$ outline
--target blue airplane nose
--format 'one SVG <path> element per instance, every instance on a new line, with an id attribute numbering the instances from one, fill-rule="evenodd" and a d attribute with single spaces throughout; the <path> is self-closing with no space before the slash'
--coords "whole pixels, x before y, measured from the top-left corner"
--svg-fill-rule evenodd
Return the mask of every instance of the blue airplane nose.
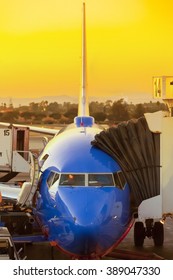
<path id="1" fill-rule="evenodd" d="M 120 190 L 114 187 L 77 187 L 73 188 L 67 187 L 60 187 L 56 195 L 57 215 L 52 218 L 49 224 L 51 231 L 51 235 L 61 249 L 74 255 L 87 256 L 94 254 L 101 256 L 116 243 L 126 229 L 129 219 L 129 193 L 125 190 Z"/>

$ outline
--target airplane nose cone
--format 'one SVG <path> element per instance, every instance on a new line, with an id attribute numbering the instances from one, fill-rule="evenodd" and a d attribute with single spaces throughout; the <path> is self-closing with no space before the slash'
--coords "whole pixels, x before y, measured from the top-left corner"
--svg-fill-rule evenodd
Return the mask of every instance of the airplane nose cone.
<path id="1" fill-rule="evenodd" d="M 123 191 L 113 187 L 106 187 L 96 188 L 90 187 L 86 188 L 82 187 L 73 188 L 63 187 L 58 190 L 56 197 L 56 202 L 58 211 L 58 215 L 51 220 L 51 227 L 54 238 L 62 249 L 75 255 L 88 256 L 94 254 L 99 255 L 103 255 L 105 251 L 109 249 L 119 239 L 128 223 L 128 210 L 129 202 L 127 198 L 124 204 L 122 200 L 122 194 L 124 195 Z"/>

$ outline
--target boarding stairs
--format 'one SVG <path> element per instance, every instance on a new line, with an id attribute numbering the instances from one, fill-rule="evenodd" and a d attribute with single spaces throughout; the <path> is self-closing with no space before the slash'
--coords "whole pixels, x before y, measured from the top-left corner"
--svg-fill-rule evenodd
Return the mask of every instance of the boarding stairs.
<path id="1" fill-rule="evenodd" d="M 39 168 L 38 157 L 35 155 L 31 153 L 30 156 L 30 182 L 24 182 L 23 184 L 17 200 L 17 204 L 21 207 L 27 206 L 28 207 L 32 206 L 34 197 L 35 194 L 37 189 L 39 176 Z"/>

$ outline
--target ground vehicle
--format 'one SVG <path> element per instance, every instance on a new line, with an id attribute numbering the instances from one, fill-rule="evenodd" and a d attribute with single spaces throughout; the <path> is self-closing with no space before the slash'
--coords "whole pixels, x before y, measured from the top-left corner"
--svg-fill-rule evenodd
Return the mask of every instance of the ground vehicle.
<path id="1" fill-rule="evenodd" d="M 0 260 L 16 260 L 20 259 L 19 256 L 19 255 L 15 247 L 14 243 L 10 234 L 7 228 L 5 227 L 0 227 Z"/>

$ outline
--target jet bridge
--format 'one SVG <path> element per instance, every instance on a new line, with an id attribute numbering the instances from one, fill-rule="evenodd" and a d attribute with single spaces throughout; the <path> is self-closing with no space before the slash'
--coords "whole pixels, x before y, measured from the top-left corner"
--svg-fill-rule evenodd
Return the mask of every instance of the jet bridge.
<path id="1" fill-rule="evenodd" d="M 107 130 L 102 132 L 96 136 L 92 144 L 103 150 L 112 156 L 119 163 L 130 186 L 135 205 L 138 209 L 138 213 L 139 219 L 147 219 L 151 218 L 156 219 L 161 219 L 167 216 L 173 216 L 173 168 L 173 147 L 172 143 L 173 139 L 173 117 L 168 116 L 167 112 L 146 113 L 144 117 L 137 120 L 131 120 L 120 124 L 116 127 L 112 127 Z"/>
<path id="2" fill-rule="evenodd" d="M 107 130 L 101 132 L 100 134 L 96 135 L 95 140 L 92 144 L 103 150 L 109 154 L 118 162 L 121 167 L 123 171 L 127 181 L 130 187 L 134 202 L 133 204 L 138 208 L 143 200 L 160 195 L 160 132 L 153 133 L 149 130 L 148 125 L 146 119 L 143 117 L 137 120 L 131 120 L 127 122 L 123 122 L 115 127 L 111 127 Z"/>
<path id="3" fill-rule="evenodd" d="M 7 128 L 1 127 L 0 130 L 0 172 L 29 172 L 30 168 L 29 159 L 29 129 L 26 127 L 22 127 L 10 126 Z"/>
<path id="4" fill-rule="evenodd" d="M 173 135 L 173 117 L 168 115 L 168 112 L 158 112 L 145 114 L 145 116 L 137 120 L 131 120 L 127 122 L 124 122 L 115 127 L 112 127 L 95 136 L 95 140 L 91 143 L 109 154 L 119 163 L 123 171 L 127 181 L 131 189 L 132 203 L 132 210 L 138 213 L 134 216 L 139 219 L 134 226 L 134 240 L 136 246 L 142 246 L 146 236 L 150 238 L 152 237 L 156 246 L 163 246 L 164 236 L 163 223 L 166 217 L 173 217 L 173 168 L 173 147 L 172 143 Z M 145 228 L 143 223 L 147 226 Z"/>
<path id="5" fill-rule="evenodd" d="M 32 214 L 28 213 L 28 209 L 34 204 L 34 196 L 36 192 L 38 180 L 39 172 L 38 158 L 29 150 L 29 129 L 26 127 L 16 126 L 12 126 L 12 125 L 6 128 L 2 127 L 0 129 L 0 171 L 1 175 L 0 182 L 1 182 L 0 187 L 1 202 L 0 205 L 0 225 L 7 226 L 11 233 L 31 233 L 33 225 L 34 220 Z M 17 182 L 18 180 L 17 174 L 20 173 L 20 181 L 22 177 L 26 178 L 27 182 L 24 180 L 23 184 L 19 186 Z M 15 179 L 15 185 L 11 184 Z M 2 200 L 2 195 L 4 197 Z"/>
<path id="6" fill-rule="evenodd" d="M 155 113 L 149 114 L 150 113 L 145 114 L 146 119 L 150 130 L 154 133 L 160 133 L 160 171 L 158 175 L 160 178 L 160 193 L 158 196 L 145 200 L 139 205 L 138 212 L 141 219 L 145 218 L 145 219 L 150 217 L 157 218 L 162 218 L 163 222 L 167 216 L 173 217 L 173 167 L 172 169 L 173 163 L 173 147 L 172 143 L 173 139 L 173 117 L 170 116 L 165 112 L 160 111 Z"/>
<path id="7" fill-rule="evenodd" d="M 31 205 L 33 201 L 32 201 L 37 188 L 38 179 L 39 173 L 38 159 L 29 149 L 29 128 L 15 125 L 10 125 L 7 127 L 2 125 L 0 128 L 0 171 L 1 175 L 0 182 L 2 183 L 0 187 L 6 186 L 3 183 L 8 183 L 14 176 L 17 182 L 17 177 L 16 177 L 18 173 L 22 173 L 27 174 L 27 181 L 29 182 L 24 182 L 21 189 L 20 193 L 17 199 L 17 203 L 22 207 Z M 13 188 L 10 183 L 10 192 Z M 6 187 L 6 192 L 8 191 L 8 187 Z"/>

